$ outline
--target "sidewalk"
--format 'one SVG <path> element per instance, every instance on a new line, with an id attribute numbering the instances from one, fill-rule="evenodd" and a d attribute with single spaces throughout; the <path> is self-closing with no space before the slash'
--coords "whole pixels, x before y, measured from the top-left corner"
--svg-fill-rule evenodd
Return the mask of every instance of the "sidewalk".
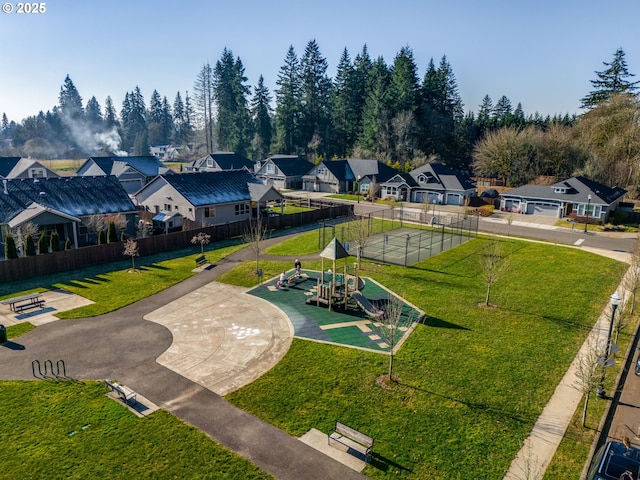
<path id="1" fill-rule="evenodd" d="M 595 342 L 601 342 L 606 338 L 611 315 L 608 305 L 604 310 L 577 354 L 572 363 L 536 422 L 529 436 L 516 456 L 503 480 L 542 479 L 556 451 L 583 396 L 582 392 L 577 386 L 578 378 L 576 373 L 581 357 L 586 354 Z M 610 257 L 620 261 L 629 262 L 629 255 L 622 252 L 613 252 L 591 249 L 592 253 Z M 617 290 L 620 295 L 625 299 L 630 297 L 624 286 L 624 277 Z"/>

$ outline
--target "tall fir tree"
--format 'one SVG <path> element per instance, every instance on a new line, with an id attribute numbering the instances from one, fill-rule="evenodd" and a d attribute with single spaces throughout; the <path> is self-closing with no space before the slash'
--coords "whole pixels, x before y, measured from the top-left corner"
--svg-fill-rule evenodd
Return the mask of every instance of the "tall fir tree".
<path id="1" fill-rule="evenodd" d="M 347 49 L 345 48 L 341 56 L 334 81 L 332 106 L 333 142 L 333 149 L 338 158 L 346 158 L 352 152 L 361 129 L 362 106 L 360 101 L 362 97 L 355 68 L 351 62 Z"/>
<path id="2" fill-rule="evenodd" d="M 157 90 L 154 89 L 150 98 L 149 104 L 149 108 L 147 116 L 148 120 L 148 137 L 151 145 L 160 145 L 164 143 L 163 139 L 162 124 L 162 100 L 160 95 Z"/>
<path id="3" fill-rule="evenodd" d="M 629 73 L 625 56 L 625 52 L 619 47 L 614 54 L 614 58 L 610 63 L 602 62 L 607 68 L 602 71 L 596 71 L 597 79 L 590 81 L 594 89 L 581 100 L 581 108 L 587 109 L 591 109 L 595 107 L 600 103 L 609 99 L 612 95 L 620 93 L 627 93 L 634 94 L 638 88 L 639 81 L 628 80 L 636 75 Z"/>
<path id="4" fill-rule="evenodd" d="M 146 117 L 147 115 L 144 98 L 138 86 L 133 91 L 126 94 L 121 113 L 122 125 L 124 134 L 123 143 L 123 150 L 133 149 L 133 155 L 149 155 L 147 121 Z"/>
<path id="5" fill-rule="evenodd" d="M 312 159 L 332 153 L 329 143 L 331 135 L 331 123 L 330 119 L 332 83 L 327 74 L 328 64 L 326 59 L 321 55 L 319 47 L 316 41 L 312 40 L 307 45 L 300 63 L 301 67 L 301 131 L 302 139 Z"/>
<path id="6" fill-rule="evenodd" d="M 89 99 L 86 105 L 85 109 L 85 113 L 86 123 L 88 127 L 92 133 L 97 133 L 103 131 L 103 118 L 101 108 L 97 100 L 94 96 Z"/>
<path id="7" fill-rule="evenodd" d="M 287 52 L 284 65 L 280 69 L 276 82 L 278 88 L 275 90 L 276 98 L 275 121 L 276 133 L 272 152 L 286 154 L 298 154 L 304 150 L 300 132 L 301 90 L 301 74 L 299 60 L 292 45 Z"/>
<path id="8" fill-rule="evenodd" d="M 264 84 L 263 75 L 259 77 L 258 83 L 254 90 L 254 95 L 250 103 L 254 135 L 251 150 L 251 157 L 254 161 L 263 160 L 268 156 L 273 135 L 271 96 L 269 90 Z"/>
<path id="9" fill-rule="evenodd" d="M 119 129 L 120 125 L 117 115 L 117 113 L 110 96 L 107 96 L 105 101 L 104 118 L 104 128 L 107 132 L 113 129 Z"/>
<path id="10" fill-rule="evenodd" d="M 391 126 L 389 93 L 390 75 L 389 69 L 382 57 L 378 57 L 372 65 L 366 88 L 366 96 L 362 116 L 362 132 L 358 142 L 359 149 L 365 155 L 377 157 L 381 160 L 389 160 L 391 156 L 390 133 Z"/>

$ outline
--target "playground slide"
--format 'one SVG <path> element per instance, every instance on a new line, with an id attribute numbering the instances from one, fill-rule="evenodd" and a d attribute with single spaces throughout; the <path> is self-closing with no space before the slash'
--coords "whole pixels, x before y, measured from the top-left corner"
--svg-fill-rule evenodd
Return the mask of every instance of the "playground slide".
<path id="1" fill-rule="evenodd" d="M 378 309 L 373 305 L 369 301 L 360 291 L 353 291 L 350 295 L 358 304 L 365 312 L 368 315 L 374 318 L 380 318 L 384 313 L 383 311 Z"/>

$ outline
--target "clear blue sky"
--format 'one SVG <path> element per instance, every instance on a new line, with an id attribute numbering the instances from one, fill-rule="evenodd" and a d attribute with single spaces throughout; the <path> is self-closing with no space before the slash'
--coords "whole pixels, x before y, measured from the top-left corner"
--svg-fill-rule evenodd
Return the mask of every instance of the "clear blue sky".
<path id="1" fill-rule="evenodd" d="M 590 89 L 595 70 L 603 70 L 603 61 L 610 61 L 617 47 L 624 48 L 630 71 L 640 76 L 639 1 L 549 0 L 526 1 L 516 0 L 327 0 L 320 2 L 281 0 L 208 1 L 204 0 L 48 0 L 44 14 L 0 13 L 0 111 L 16 122 L 56 105 L 65 76 L 69 74 L 85 102 L 94 95 L 102 107 L 109 94 L 119 112 L 125 93 L 139 85 L 147 103 L 154 88 L 172 104 L 177 91 L 191 91 L 199 69 L 207 61 L 214 65 L 225 47 L 242 60 L 252 88 L 262 74 L 273 96 L 277 75 L 291 44 L 300 58 L 308 41 L 315 39 L 329 66 L 328 74 L 332 77 L 344 47 L 353 59 L 366 43 L 371 57 L 382 56 L 389 65 L 403 45 L 411 47 L 422 79 L 430 58 L 437 62 L 446 54 L 456 77 L 465 111 L 475 111 L 486 93 L 496 102 L 504 94 L 516 105 L 520 101 L 526 114 L 579 113 L 579 101 Z"/>

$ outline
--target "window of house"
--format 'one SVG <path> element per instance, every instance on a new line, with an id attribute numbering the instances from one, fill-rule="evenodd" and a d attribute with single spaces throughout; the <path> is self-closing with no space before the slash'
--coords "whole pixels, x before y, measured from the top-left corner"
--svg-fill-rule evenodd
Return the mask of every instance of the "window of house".
<path id="1" fill-rule="evenodd" d="M 154 209 L 156 214 L 160 212 L 160 207 L 158 205 L 154 205 Z"/>
<path id="2" fill-rule="evenodd" d="M 213 159 L 209 158 L 208 160 L 207 158 L 207 166 L 209 167 L 213 167 Z"/>
<path id="3" fill-rule="evenodd" d="M 164 204 L 164 211 L 169 212 L 170 212 L 172 207 L 171 206 L 170 204 Z"/>
<path id="4" fill-rule="evenodd" d="M 317 174 L 322 176 L 326 175 L 327 171 L 325 167 L 319 167 L 317 171 Z"/>
<path id="5" fill-rule="evenodd" d="M 44 178 L 45 176 L 45 170 L 40 168 L 33 168 L 35 169 L 30 169 L 29 173 L 31 178 Z"/>
<path id="6" fill-rule="evenodd" d="M 178 205 L 174 205 L 175 211 L 179 211 L 179 206 Z"/>
<path id="7" fill-rule="evenodd" d="M 250 208 L 248 204 L 236 204 L 235 207 L 235 215 L 245 215 L 249 213 L 250 212 Z"/>
<path id="8" fill-rule="evenodd" d="M 274 173 L 274 165 L 272 163 L 268 163 L 266 169 L 267 173 Z"/>
<path id="9" fill-rule="evenodd" d="M 427 181 L 425 176 L 424 175 L 420 175 L 418 178 L 418 182 L 421 183 L 426 183 L 426 181 Z"/>
<path id="10" fill-rule="evenodd" d="M 567 193 L 567 189 L 563 187 L 558 187 L 554 189 L 554 193 L 564 194 Z"/>
<path id="11" fill-rule="evenodd" d="M 205 207 L 204 210 L 204 217 L 206 218 L 210 218 L 215 217 L 215 208 L 213 207 Z"/>

